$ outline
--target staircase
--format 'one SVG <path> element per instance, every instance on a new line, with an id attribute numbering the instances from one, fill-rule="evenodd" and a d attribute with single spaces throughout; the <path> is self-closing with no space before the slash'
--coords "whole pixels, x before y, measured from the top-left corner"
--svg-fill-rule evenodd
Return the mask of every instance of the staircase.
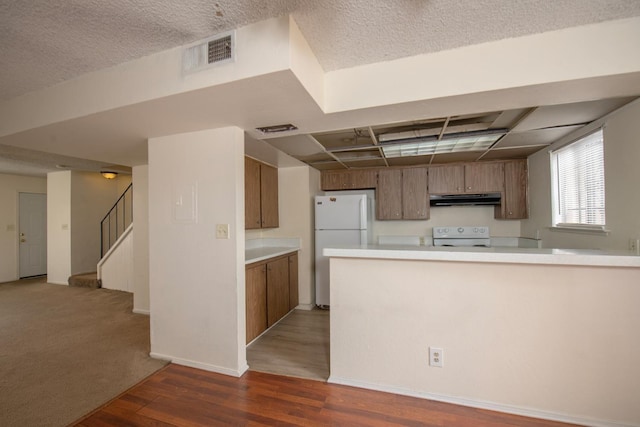
<path id="1" fill-rule="evenodd" d="M 79 287 L 96 288 L 101 288 L 101 281 L 97 277 L 97 272 L 92 272 L 90 273 L 85 273 L 73 275 L 69 277 L 68 282 L 69 286 Z"/>

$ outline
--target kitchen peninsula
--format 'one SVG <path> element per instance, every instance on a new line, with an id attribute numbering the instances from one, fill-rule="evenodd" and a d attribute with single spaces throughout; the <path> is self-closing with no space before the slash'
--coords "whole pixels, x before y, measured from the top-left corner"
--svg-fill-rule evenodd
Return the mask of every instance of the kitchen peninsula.
<path id="1" fill-rule="evenodd" d="M 329 381 L 503 411 L 590 425 L 635 425 L 640 418 L 640 410 L 634 397 L 640 395 L 640 335 L 636 332 L 640 326 L 640 257 L 629 253 L 577 250 L 504 248 L 408 248 L 370 245 L 355 248 L 325 249 L 324 254 L 330 257 L 331 297 L 331 373 Z M 442 349 L 443 367 L 429 366 L 429 347 Z"/>

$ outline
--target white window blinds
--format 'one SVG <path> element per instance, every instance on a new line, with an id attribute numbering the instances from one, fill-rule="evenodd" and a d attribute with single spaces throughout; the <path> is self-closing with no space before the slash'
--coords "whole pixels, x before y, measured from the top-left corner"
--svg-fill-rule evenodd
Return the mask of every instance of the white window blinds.
<path id="1" fill-rule="evenodd" d="M 552 153 L 552 159 L 555 171 L 555 189 L 556 199 L 554 205 L 554 225 L 574 225 L 605 226 L 605 196 L 604 173 L 603 134 L 601 129 L 575 142 Z"/>

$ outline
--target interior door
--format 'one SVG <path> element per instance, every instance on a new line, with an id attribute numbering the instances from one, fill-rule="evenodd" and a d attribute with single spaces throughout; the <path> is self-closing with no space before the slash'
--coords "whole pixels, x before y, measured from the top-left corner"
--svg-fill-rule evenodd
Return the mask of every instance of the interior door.
<path id="1" fill-rule="evenodd" d="M 47 271 L 47 250 L 46 209 L 46 194 L 24 193 L 19 193 L 19 277 L 22 278 L 41 275 L 45 275 Z"/>

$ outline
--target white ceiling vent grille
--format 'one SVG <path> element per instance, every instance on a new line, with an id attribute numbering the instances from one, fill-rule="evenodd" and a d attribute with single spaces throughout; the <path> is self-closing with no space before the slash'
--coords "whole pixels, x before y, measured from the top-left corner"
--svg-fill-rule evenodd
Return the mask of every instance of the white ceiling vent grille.
<path id="1" fill-rule="evenodd" d="M 218 65 L 234 61 L 235 57 L 235 32 L 231 32 L 216 36 L 189 46 L 185 47 L 183 53 L 183 71 L 186 73 L 191 73 L 202 70 L 211 66 Z"/>

